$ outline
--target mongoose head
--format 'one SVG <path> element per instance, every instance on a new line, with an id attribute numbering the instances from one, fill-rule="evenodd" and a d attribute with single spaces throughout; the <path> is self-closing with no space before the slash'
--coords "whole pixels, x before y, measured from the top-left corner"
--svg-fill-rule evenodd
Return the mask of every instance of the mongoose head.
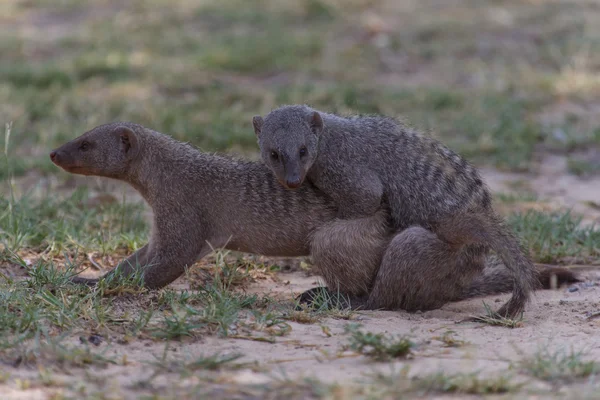
<path id="1" fill-rule="evenodd" d="M 139 142 L 135 132 L 125 124 L 114 123 L 101 125 L 89 131 L 52 151 L 50 155 L 52 162 L 66 171 L 75 174 L 101 176 L 115 178 L 124 178 L 131 162 L 139 154 Z"/>
<path id="2" fill-rule="evenodd" d="M 295 189 L 301 186 L 305 179 L 307 173 L 317 157 L 319 136 L 324 128 L 324 123 L 318 111 L 308 111 L 300 107 L 292 106 L 287 106 L 275 110 L 268 114 L 264 119 L 258 115 L 253 118 L 253 127 L 258 140 L 262 158 L 265 163 L 273 172 L 282 186 L 288 189 Z"/>

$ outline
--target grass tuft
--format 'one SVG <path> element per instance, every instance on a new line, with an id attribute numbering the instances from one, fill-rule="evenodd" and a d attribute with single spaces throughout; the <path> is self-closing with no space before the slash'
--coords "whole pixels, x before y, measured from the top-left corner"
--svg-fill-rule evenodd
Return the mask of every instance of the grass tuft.
<path id="1" fill-rule="evenodd" d="M 478 372 L 472 373 L 463 373 L 451 374 L 440 372 L 434 374 L 414 379 L 417 390 L 427 393 L 445 393 L 468 394 L 478 395 L 512 393 L 518 390 L 522 385 L 513 383 L 513 377 L 505 374 L 501 374 L 487 378 L 482 378 Z"/>
<path id="2" fill-rule="evenodd" d="M 511 214 L 507 220 L 522 239 L 524 244 L 530 251 L 535 261 L 542 263 L 556 263 L 568 257 L 570 262 L 592 262 L 600 259 L 600 230 L 593 226 L 581 227 L 581 217 L 574 216 L 570 211 L 550 213 L 545 213 L 533 210 Z"/>
<path id="3" fill-rule="evenodd" d="M 568 352 L 564 350 L 560 350 L 552 351 L 546 348 L 539 351 L 532 356 L 524 359 L 518 363 L 518 367 L 523 371 L 539 379 L 552 382 L 572 382 L 576 380 L 586 378 L 593 375 L 597 375 L 600 371 L 600 365 L 595 361 L 588 361 L 584 360 L 584 353 L 581 351 L 577 352 L 572 349 Z"/>
<path id="4" fill-rule="evenodd" d="M 349 341 L 348 348 L 352 350 L 367 356 L 377 361 L 386 361 L 397 358 L 406 358 L 410 353 L 415 344 L 404 336 L 394 337 L 385 335 L 381 333 L 376 334 L 371 332 L 362 332 L 359 325 L 347 325 L 345 331 L 351 335 Z"/>
<path id="5" fill-rule="evenodd" d="M 516 318 L 507 318 L 500 315 L 496 312 L 488 305 L 484 301 L 483 303 L 485 310 L 485 315 L 479 316 L 474 316 L 469 319 L 470 321 L 479 322 L 489 325 L 494 326 L 501 326 L 509 328 L 515 328 L 522 327 L 523 323 L 523 312 Z"/>

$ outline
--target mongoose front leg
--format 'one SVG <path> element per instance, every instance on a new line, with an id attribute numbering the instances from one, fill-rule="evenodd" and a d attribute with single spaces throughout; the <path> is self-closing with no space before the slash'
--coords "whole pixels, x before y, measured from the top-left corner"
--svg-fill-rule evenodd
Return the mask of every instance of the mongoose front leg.
<path id="1" fill-rule="evenodd" d="M 335 296 L 340 295 L 342 303 L 346 298 L 351 300 L 351 306 L 355 308 L 363 304 L 370 291 L 385 249 L 390 239 L 387 210 L 381 209 L 372 216 L 348 220 L 337 219 L 325 224 L 314 233 L 311 242 L 311 257 L 318 270 L 325 280 L 329 293 Z M 322 289 L 316 288 L 303 293 L 300 297 L 301 302 L 309 302 Z"/>
<path id="2" fill-rule="evenodd" d="M 436 309 L 451 301 L 455 300 L 463 294 L 465 289 L 484 268 L 485 249 L 473 246 L 454 246 L 439 239 L 435 233 L 420 227 L 413 226 L 397 234 L 391 241 L 386 250 L 366 306 L 367 309 L 385 309 L 389 310 L 400 309 L 411 311 Z"/>
<path id="3" fill-rule="evenodd" d="M 72 278 L 72 282 L 90 285 L 94 285 L 100 280 L 112 279 L 118 276 L 125 278 L 140 274 L 143 286 L 149 289 L 159 289 L 169 284 L 182 275 L 187 267 L 191 267 L 196 261 L 212 251 L 211 247 L 206 243 L 204 234 L 200 231 L 201 227 L 191 224 L 185 220 L 185 214 L 177 221 L 172 218 L 166 224 L 159 220 L 157 224 L 158 229 L 151 238 L 149 243 L 137 252 L 133 254 L 108 273 L 98 279 Z M 165 234 L 165 228 L 172 225 L 178 228 Z"/>
<path id="4" fill-rule="evenodd" d="M 359 218 L 371 216 L 382 207 L 381 206 L 384 191 L 383 184 L 377 174 L 361 166 L 357 166 L 346 164 L 342 166 L 330 166 L 323 170 L 317 170 L 314 174 L 310 172 L 309 177 L 315 186 L 331 197 L 338 207 L 338 218 L 345 219 Z"/>
<path id="5" fill-rule="evenodd" d="M 112 275 L 117 268 L 121 268 L 121 270 L 128 271 L 133 268 L 137 265 L 145 265 L 147 262 L 147 256 L 149 245 L 148 243 L 121 262 L 117 267 L 100 278 L 86 278 L 75 276 L 70 279 L 70 282 L 77 284 L 84 284 L 90 286 L 95 286 L 99 280 Z"/>

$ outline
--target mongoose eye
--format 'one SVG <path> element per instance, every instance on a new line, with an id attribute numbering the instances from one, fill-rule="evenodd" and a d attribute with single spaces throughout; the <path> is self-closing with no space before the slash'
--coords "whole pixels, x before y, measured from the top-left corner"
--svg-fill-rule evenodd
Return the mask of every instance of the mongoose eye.
<path id="1" fill-rule="evenodd" d="M 86 151 L 88 150 L 90 146 L 89 147 L 89 143 L 84 141 L 80 146 L 79 149 L 82 151 Z"/>
<path id="2" fill-rule="evenodd" d="M 300 156 L 303 157 L 307 154 L 307 150 L 304 146 L 300 148 L 299 153 Z"/>
<path id="3" fill-rule="evenodd" d="M 272 160 L 277 161 L 279 157 L 276 151 L 271 151 L 270 155 L 272 159 Z"/>

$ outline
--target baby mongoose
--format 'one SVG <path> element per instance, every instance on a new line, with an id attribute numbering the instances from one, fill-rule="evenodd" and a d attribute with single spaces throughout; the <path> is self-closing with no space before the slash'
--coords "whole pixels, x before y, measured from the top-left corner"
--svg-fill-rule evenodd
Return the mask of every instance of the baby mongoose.
<path id="1" fill-rule="evenodd" d="M 413 304 L 427 302 L 426 298 L 414 293 L 422 285 L 439 286 L 439 290 L 455 291 L 479 274 L 483 268 L 482 260 L 490 249 L 496 252 L 513 275 L 514 285 L 511 299 L 497 312 L 504 316 L 514 316 L 522 311 L 538 281 L 533 264 L 522 250 L 518 241 L 493 210 L 490 193 L 476 169 L 463 158 L 433 138 L 419 133 L 391 118 L 376 116 L 342 117 L 318 111 L 302 104 L 276 108 L 264 118 L 257 116 L 252 119 L 264 162 L 272 169 L 282 186 L 291 189 L 299 188 L 306 179 L 330 197 L 338 207 L 338 217 L 345 219 L 367 217 L 383 207 L 389 209 L 392 230 L 399 233 L 392 239 L 392 246 L 383 257 L 384 265 L 390 256 L 396 260 L 393 272 L 381 268 L 371 292 L 370 306 L 398 306 L 412 308 Z M 404 297 L 392 296 L 393 292 L 404 293 Z"/>
<path id="2" fill-rule="evenodd" d="M 422 277 L 421 265 L 405 264 L 395 256 L 406 248 L 390 235 L 387 210 L 383 209 L 368 217 L 349 220 L 336 220 L 337 210 L 333 201 L 309 183 L 294 191 L 284 189 L 264 163 L 238 160 L 201 152 L 189 145 L 175 140 L 168 136 L 133 123 L 112 123 L 98 126 L 53 151 L 49 156 L 56 165 L 71 173 L 107 177 L 127 182 L 140 192 L 153 210 L 153 225 L 149 242 L 118 265 L 109 275 L 119 272 L 126 277 L 140 271 L 145 286 L 151 289 L 164 287 L 183 274 L 186 268 L 218 247 L 268 256 L 312 256 L 314 262 L 323 272 L 327 286 L 337 288 L 354 300 L 371 299 L 373 288 L 384 285 L 380 279 L 402 280 L 415 278 L 410 292 L 378 291 L 377 303 L 399 308 L 403 303 L 396 299 L 407 296 L 416 298 L 408 307 L 414 310 L 439 307 L 448 302 L 476 296 L 512 291 L 513 281 L 505 267 L 479 256 L 475 259 L 468 252 L 460 261 L 481 263 L 482 272 L 472 279 L 449 277 L 450 285 L 431 284 Z M 540 276 L 558 275 L 559 282 L 575 280 L 570 271 L 544 268 Z M 93 285 L 98 280 L 76 277 L 75 282 Z"/>

